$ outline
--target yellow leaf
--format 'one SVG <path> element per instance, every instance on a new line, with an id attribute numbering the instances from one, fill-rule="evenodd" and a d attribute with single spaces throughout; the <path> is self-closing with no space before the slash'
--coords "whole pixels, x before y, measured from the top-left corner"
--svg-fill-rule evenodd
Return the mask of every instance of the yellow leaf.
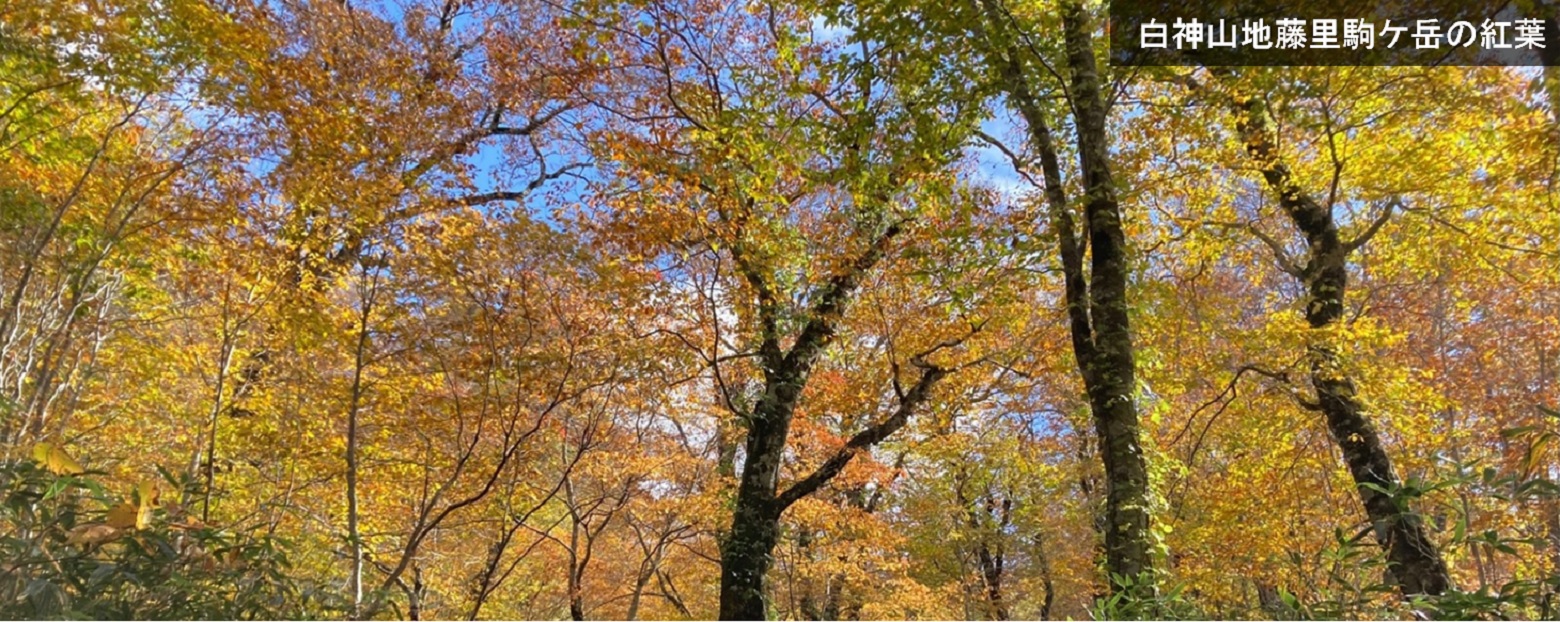
<path id="1" fill-rule="evenodd" d="M 73 475 L 83 473 L 85 469 L 63 450 L 48 443 L 40 442 L 33 447 L 33 458 L 48 470 L 58 475 Z"/>
<path id="2" fill-rule="evenodd" d="M 136 500 L 139 507 L 143 510 L 149 510 L 156 506 L 159 496 L 159 491 L 155 482 L 151 481 L 143 481 L 138 484 L 136 492 L 137 493 Z"/>
<path id="3" fill-rule="evenodd" d="M 117 529 L 126 529 L 138 526 L 138 508 L 127 501 L 114 506 L 107 513 L 106 524 Z"/>

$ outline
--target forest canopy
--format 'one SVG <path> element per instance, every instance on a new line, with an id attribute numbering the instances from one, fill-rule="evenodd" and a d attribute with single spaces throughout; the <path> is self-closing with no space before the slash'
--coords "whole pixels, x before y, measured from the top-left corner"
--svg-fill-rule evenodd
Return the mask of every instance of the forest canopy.
<path id="1" fill-rule="evenodd" d="M 0 616 L 8 619 L 1554 619 L 1560 613 L 1560 72 L 1546 67 L 1111 67 L 1105 5 L 1075 0 L 5 0 L 0 16 Z"/>

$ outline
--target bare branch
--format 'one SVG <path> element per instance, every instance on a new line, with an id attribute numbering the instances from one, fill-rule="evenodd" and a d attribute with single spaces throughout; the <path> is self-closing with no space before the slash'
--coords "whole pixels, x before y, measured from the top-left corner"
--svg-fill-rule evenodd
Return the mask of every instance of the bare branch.
<path id="1" fill-rule="evenodd" d="M 452 204 L 470 207 L 489 203 L 509 201 L 519 202 L 524 200 L 532 193 L 550 181 L 555 180 L 573 171 L 590 166 L 584 162 L 575 162 L 550 172 L 545 172 L 527 184 L 524 189 L 516 191 L 497 191 L 461 197 L 452 200 Z"/>
<path id="2" fill-rule="evenodd" d="M 1377 234 L 1394 213 L 1396 209 L 1402 206 L 1401 199 L 1394 198 L 1383 207 L 1382 211 L 1362 233 L 1352 240 L 1345 242 L 1344 247 L 1346 253 L 1356 250 L 1364 245 Z"/>

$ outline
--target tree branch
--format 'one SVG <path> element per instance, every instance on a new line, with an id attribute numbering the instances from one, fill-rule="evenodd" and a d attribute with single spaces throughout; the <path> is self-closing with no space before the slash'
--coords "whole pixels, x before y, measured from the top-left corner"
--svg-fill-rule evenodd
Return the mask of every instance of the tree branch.
<path id="1" fill-rule="evenodd" d="M 1352 240 L 1345 242 L 1344 247 L 1346 253 L 1353 252 L 1362 246 L 1375 236 L 1389 219 L 1397 208 L 1401 207 L 1401 199 L 1394 198 L 1384 206 L 1383 210 L 1361 234 Z"/>
<path id="2" fill-rule="evenodd" d="M 885 256 L 891 241 L 902 232 L 906 221 L 900 220 L 891 224 L 874 240 L 872 244 L 847 267 L 845 271 L 832 277 L 822 291 L 817 302 L 810 311 L 810 318 L 785 358 L 784 365 L 787 369 L 810 365 L 812 361 L 834 335 L 839 317 L 850 296 L 858 285 L 862 276 L 876 265 Z"/>
<path id="3" fill-rule="evenodd" d="M 790 486 L 776 498 L 776 508 L 782 511 L 802 498 L 813 493 L 839 474 L 858 453 L 877 444 L 904 426 L 914 411 L 929 399 L 930 393 L 935 383 L 948 374 L 950 370 L 924 363 L 917 363 L 922 370 L 918 381 L 904 397 L 893 414 L 887 418 L 855 434 L 839 450 L 812 473 Z"/>
<path id="4" fill-rule="evenodd" d="M 548 182 L 559 178 L 571 171 L 587 167 L 587 162 L 576 162 L 562 167 L 557 170 L 545 173 L 528 183 L 524 189 L 516 191 L 497 191 L 461 197 L 452 200 L 453 204 L 470 207 L 494 202 L 513 201 L 522 201 L 532 193 Z"/>

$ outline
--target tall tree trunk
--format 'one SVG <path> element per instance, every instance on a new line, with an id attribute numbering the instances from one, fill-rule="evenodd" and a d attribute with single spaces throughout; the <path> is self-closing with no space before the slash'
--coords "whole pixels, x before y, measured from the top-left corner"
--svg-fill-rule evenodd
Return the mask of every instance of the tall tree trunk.
<path id="1" fill-rule="evenodd" d="M 1095 343 L 1085 376 L 1096 426 L 1107 478 L 1107 522 L 1106 545 L 1108 566 L 1113 573 L 1137 582 L 1147 578 L 1152 567 L 1148 507 L 1148 477 L 1140 442 L 1135 396 L 1135 365 L 1126 289 L 1128 269 L 1120 210 L 1110 166 L 1106 130 L 1108 106 L 1101 88 L 1092 41 L 1092 24 L 1081 2 L 1066 5 L 1063 18 L 1070 70 L 1081 171 L 1083 175 L 1091 259 L 1090 310 Z"/>
<path id="2" fill-rule="evenodd" d="M 226 377 L 232 360 L 234 338 L 229 323 L 231 309 L 229 305 L 230 293 L 225 286 L 222 319 L 222 340 L 219 348 L 213 401 L 208 418 L 207 441 L 205 450 L 206 462 L 204 473 L 204 487 L 202 503 L 202 521 L 209 523 L 211 502 L 214 489 L 214 479 L 216 464 L 215 452 L 217 447 L 218 428 L 222 411 Z M 199 452 L 197 452 L 197 465 Z"/>
<path id="3" fill-rule="evenodd" d="M 957 476 L 958 483 L 955 489 L 955 499 L 963 511 L 965 524 L 977 540 L 974 553 L 984 592 L 981 596 L 984 600 L 985 618 L 991 620 L 1008 620 L 1010 616 L 1003 589 L 1005 574 L 1006 548 L 1003 540 L 1011 523 L 1012 500 L 1004 496 L 999 502 L 996 492 L 989 487 L 976 498 L 969 498 L 963 491 L 967 478 L 962 471 Z"/>
<path id="4" fill-rule="evenodd" d="M 1283 619 L 1287 615 L 1294 615 L 1287 608 L 1276 585 L 1265 581 L 1255 584 L 1258 606 L 1261 611 L 1269 615 L 1274 620 Z"/>
<path id="5" fill-rule="evenodd" d="M 637 620 L 644 592 L 650 580 L 654 575 L 657 568 L 648 560 L 642 564 L 642 570 L 637 574 L 634 587 L 631 593 L 630 601 L 624 619 L 631 622 Z"/>
<path id="6" fill-rule="evenodd" d="M 1106 131 L 1109 106 L 1102 87 L 1093 46 L 1093 23 L 1082 3 L 1070 2 L 1063 7 L 1063 26 L 1080 168 L 1083 178 L 1085 220 L 1081 239 L 1068 201 L 1049 120 L 1039 104 L 1031 76 L 1043 59 L 1028 58 L 1019 38 L 1027 36 L 998 0 L 980 0 L 986 18 L 987 40 L 998 43 L 989 53 L 997 65 L 1004 90 L 1028 127 L 1030 144 L 1039 157 L 1053 229 L 1057 230 L 1073 349 L 1088 397 L 1106 477 L 1105 542 L 1106 567 L 1113 579 L 1120 578 L 1151 592 L 1153 583 L 1148 504 L 1148 476 L 1140 442 L 1135 396 L 1135 364 L 1126 288 L 1128 270 L 1120 208 L 1112 175 Z M 1089 257 L 1089 272 L 1084 271 L 1085 241 Z"/>
<path id="7" fill-rule="evenodd" d="M 407 619 L 413 621 L 422 620 L 422 606 L 423 598 L 426 592 L 426 587 L 423 581 L 420 567 L 413 565 L 413 583 L 408 587 L 403 581 L 401 585 L 408 600 Z"/>
<path id="8" fill-rule="evenodd" d="M 368 360 L 368 349 L 370 344 L 369 324 L 378 290 L 378 273 L 368 278 L 371 282 L 362 296 L 357 338 L 354 351 L 354 368 L 348 403 L 345 458 L 346 468 L 347 535 L 350 551 L 349 589 L 352 603 L 351 616 L 353 620 L 359 619 L 363 613 L 363 586 L 364 550 L 360 528 L 358 488 L 359 468 L 358 441 L 359 419 L 365 389 L 364 377 Z"/>
<path id="9" fill-rule="evenodd" d="M 1252 97 L 1236 102 L 1242 114 L 1238 128 L 1248 154 L 1256 161 L 1268 186 L 1278 194 L 1280 206 L 1306 241 L 1308 252 L 1303 266 L 1281 259 L 1287 271 L 1301 280 L 1308 290 L 1304 316 L 1315 335 L 1307 349 L 1311 382 L 1317 398 L 1312 407 L 1322 412 L 1332 435 L 1357 486 L 1360 499 L 1390 562 L 1389 572 L 1405 595 L 1439 595 L 1451 586 L 1447 568 L 1420 515 L 1388 494 L 1400 486 L 1391 461 L 1358 396 L 1355 383 L 1342 364 L 1337 347 L 1326 339 L 1327 330 L 1342 322 L 1348 278 L 1347 263 L 1349 254 L 1369 239 L 1393 212 L 1390 205 L 1356 240 L 1343 241 L 1331 207 L 1322 205 L 1296 183 L 1277 152 L 1275 132 L 1266 104 L 1261 98 Z"/>
<path id="10" fill-rule="evenodd" d="M 581 523 L 579 517 L 575 514 L 571 528 L 569 543 L 568 572 L 567 590 L 570 615 L 570 619 L 576 622 L 581 622 L 585 620 L 583 593 L 584 562 L 578 552 L 581 539 Z M 571 506 L 573 501 L 571 492 L 569 498 Z"/>

